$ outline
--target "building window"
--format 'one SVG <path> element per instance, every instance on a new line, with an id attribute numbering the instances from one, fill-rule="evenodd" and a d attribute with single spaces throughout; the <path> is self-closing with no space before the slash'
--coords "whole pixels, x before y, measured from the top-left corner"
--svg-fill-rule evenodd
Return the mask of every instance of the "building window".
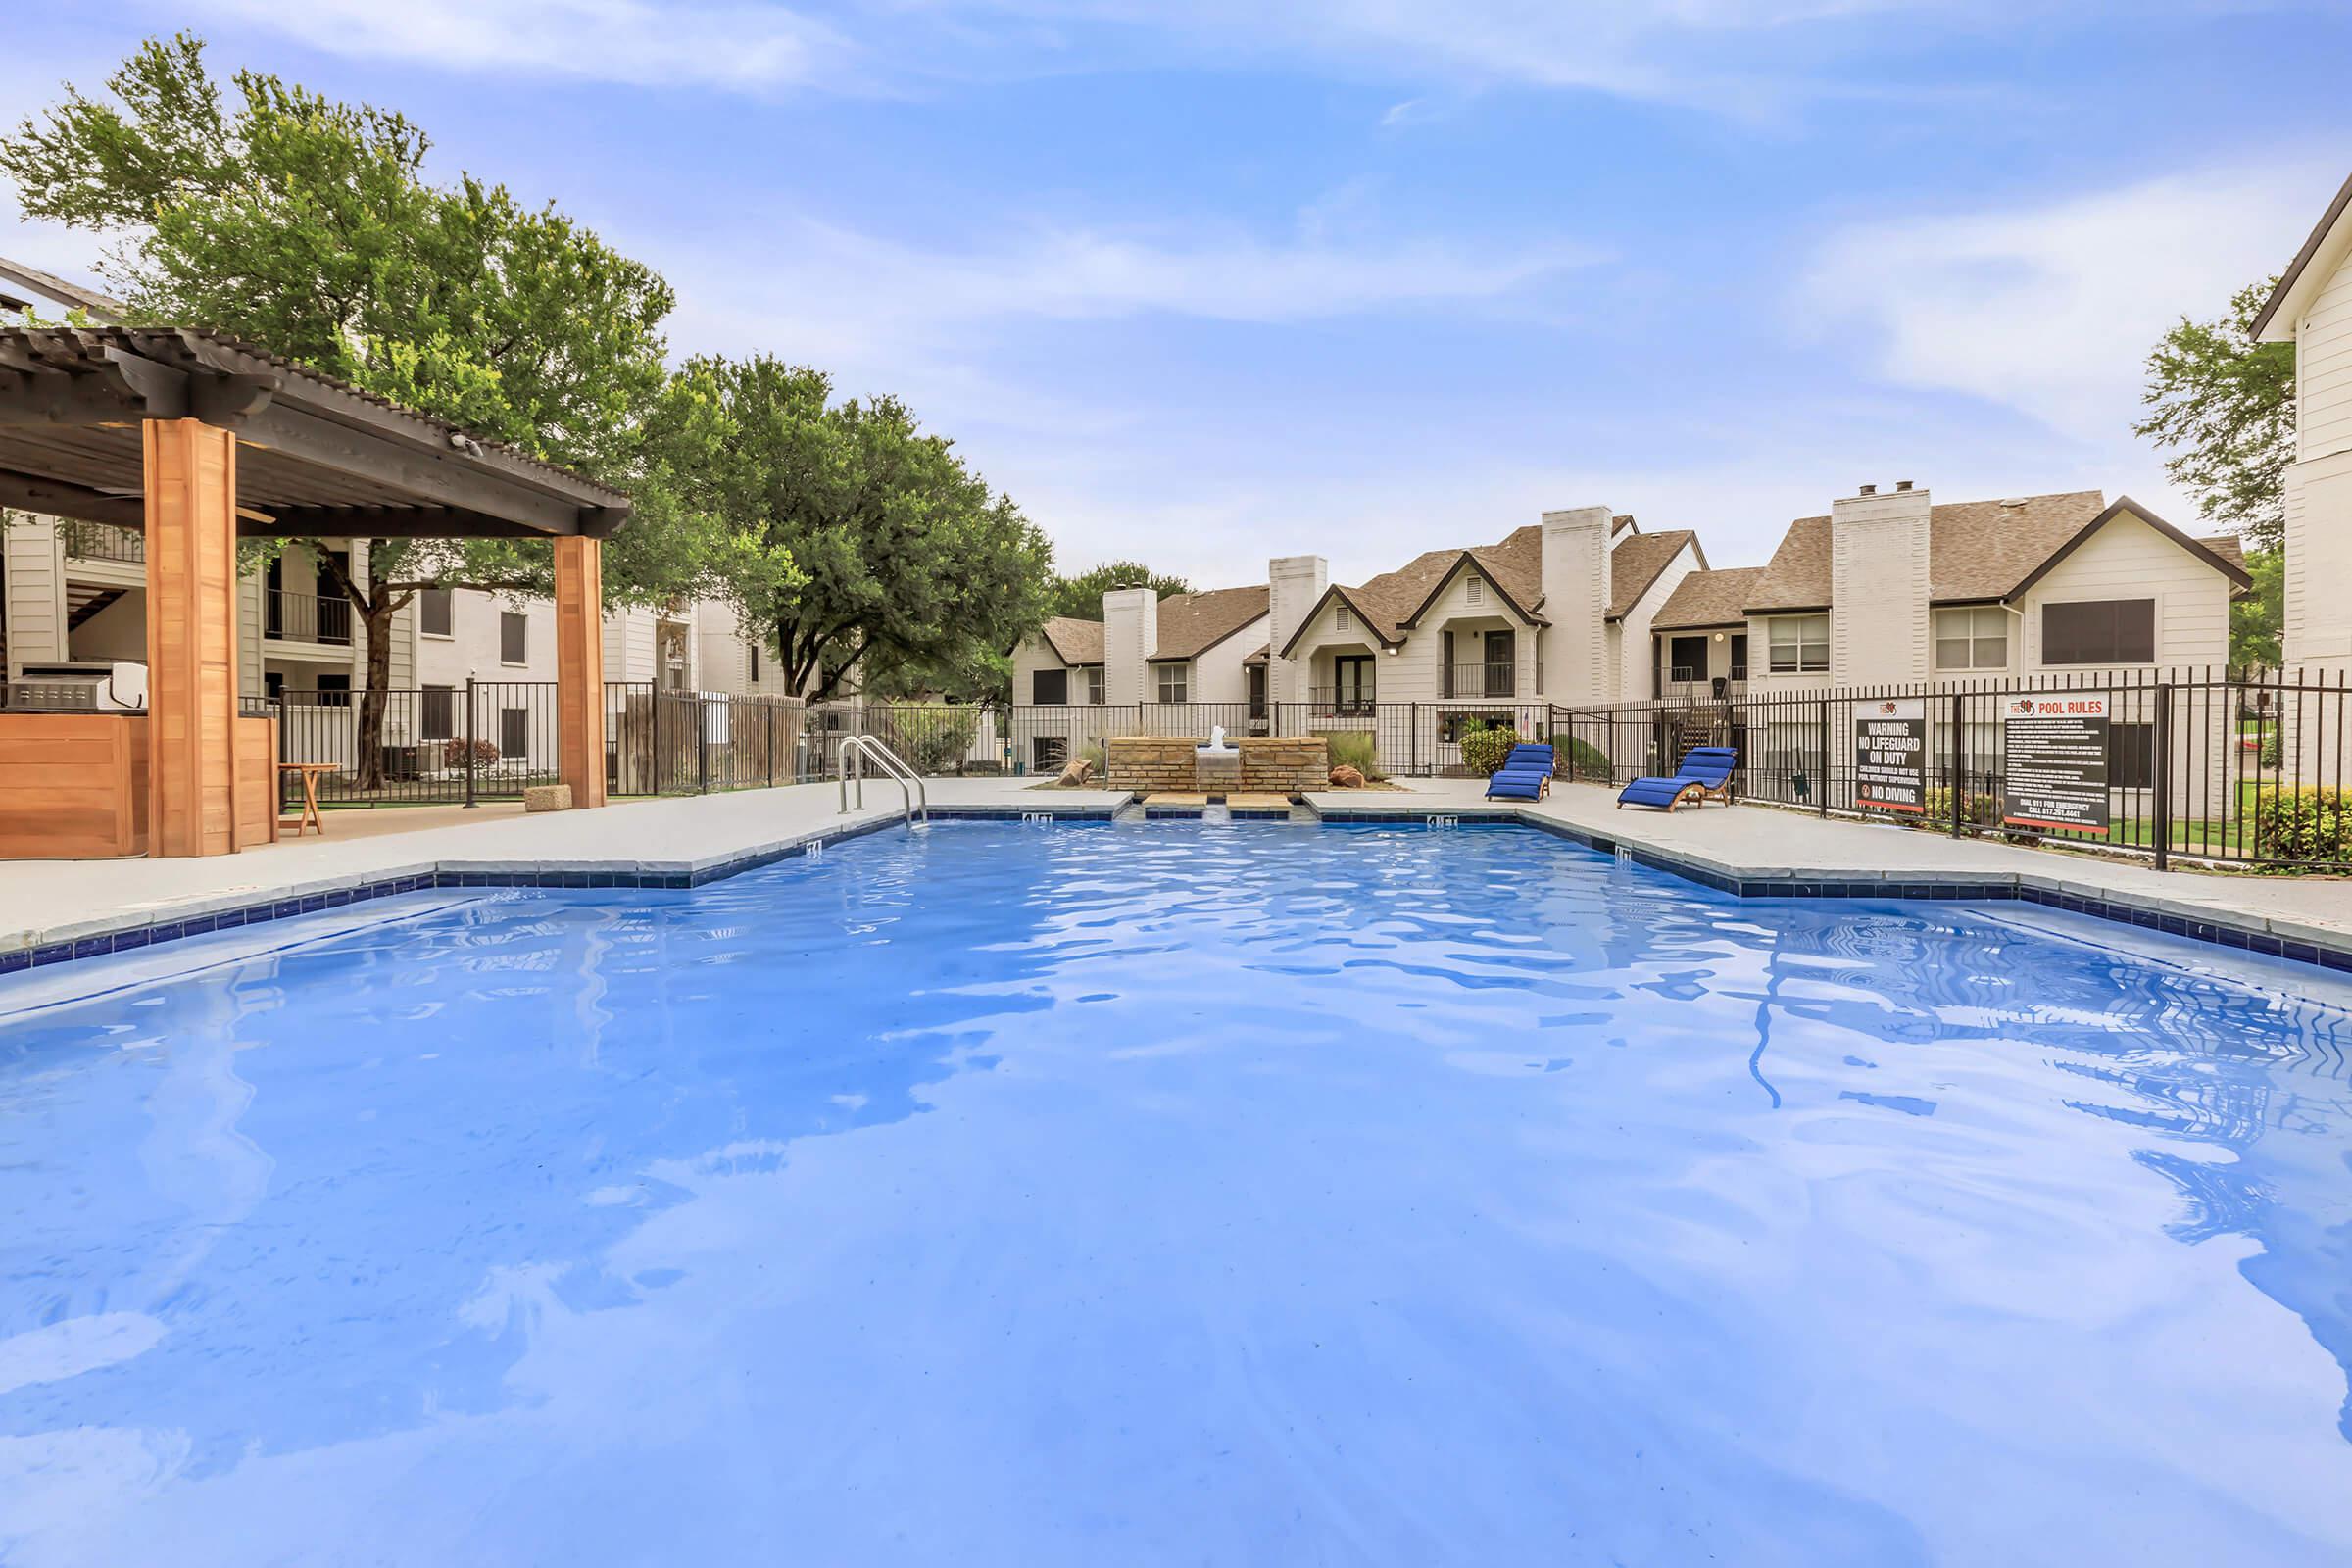
<path id="1" fill-rule="evenodd" d="M 2154 600 L 2153 599 L 2044 604 L 2042 623 L 2042 662 L 2053 665 L 2142 663 L 2154 662 Z"/>
<path id="2" fill-rule="evenodd" d="M 421 690 L 418 719 L 418 739 L 430 741 L 454 738 L 454 688 L 447 685 L 427 685 Z"/>
<path id="3" fill-rule="evenodd" d="M 1351 629 L 1352 623 L 1350 610 L 1346 604 L 1335 605 L 1334 615 L 1334 626 L 1336 630 L 1345 631 Z"/>
<path id="4" fill-rule="evenodd" d="M 1939 610 L 1935 613 L 1936 668 L 1945 671 L 1998 670 L 2007 668 L 2008 611 L 1998 605 Z"/>
<path id="5" fill-rule="evenodd" d="M 760 667 L 761 646 L 759 640 L 753 639 L 747 642 L 748 673 L 749 683 L 756 685 L 760 679 Z"/>
<path id="6" fill-rule="evenodd" d="M 1480 605 L 1483 601 L 1483 580 L 1474 575 L 1465 578 L 1464 583 L 1465 603 L 1472 605 Z"/>
<path id="7" fill-rule="evenodd" d="M 1333 661 L 1334 683 L 1333 706 L 1338 712 L 1353 712 L 1368 710 L 1375 701 L 1376 692 L 1375 660 L 1369 655 L 1338 656 Z"/>
<path id="8" fill-rule="evenodd" d="M 530 749 L 530 711 L 522 708 L 502 708 L 500 714 L 500 749 L 502 757 L 513 758 L 528 757 Z"/>
<path id="9" fill-rule="evenodd" d="M 1063 669 L 1040 669 L 1033 672 L 1032 703 L 1039 706 L 1059 706 L 1067 703 L 1067 671 Z"/>
<path id="10" fill-rule="evenodd" d="M 1105 702 L 1105 672 L 1101 665 L 1085 667 L 1084 678 L 1087 704 L 1094 706 L 1102 706 Z"/>
<path id="11" fill-rule="evenodd" d="M 417 598 L 419 612 L 419 629 L 424 636 L 447 637 L 454 635 L 454 591 L 447 588 L 430 588 L 419 591 Z"/>
<path id="12" fill-rule="evenodd" d="M 2115 723 L 2109 729 L 2107 762 L 2109 787 L 2117 789 L 2151 789 L 2155 784 L 2154 725 Z"/>
<path id="13" fill-rule="evenodd" d="M 1182 662 L 1170 662 L 1155 664 L 1157 701 L 1167 704 L 1182 704 L 1189 702 L 1189 664 Z"/>
<path id="14" fill-rule="evenodd" d="M 1768 621 L 1768 644 L 1769 671 L 1775 674 L 1827 672 L 1830 667 L 1830 616 L 1823 614 L 1775 617 Z"/>
<path id="15" fill-rule="evenodd" d="M 506 664 L 520 664 L 527 662 L 527 617 L 520 612 L 501 612 L 501 660 Z"/>
<path id="16" fill-rule="evenodd" d="M 347 674 L 321 674 L 317 679 L 315 695 L 317 706 L 324 708 L 346 708 L 350 707 L 351 677 Z"/>

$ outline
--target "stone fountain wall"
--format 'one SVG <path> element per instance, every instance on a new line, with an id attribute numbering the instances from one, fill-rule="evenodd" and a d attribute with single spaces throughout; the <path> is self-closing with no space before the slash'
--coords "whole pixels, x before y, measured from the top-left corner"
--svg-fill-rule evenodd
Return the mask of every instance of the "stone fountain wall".
<path id="1" fill-rule="evenodd" d="M 1104 742 L 1107 786 L 1149 793 L 1196 793 L 1203 788 L 1197 770 L 1197 751 L 1206 737 L 1111 737 Z M 1290 794 L 1328 787 L 1328 742 L 1321 736 L 1294 737 L 1230 737 L 1240 752 L 1240 790 L 1245 792 Z M 1230 787 L 1220 780 L 1216 788 Z"/>

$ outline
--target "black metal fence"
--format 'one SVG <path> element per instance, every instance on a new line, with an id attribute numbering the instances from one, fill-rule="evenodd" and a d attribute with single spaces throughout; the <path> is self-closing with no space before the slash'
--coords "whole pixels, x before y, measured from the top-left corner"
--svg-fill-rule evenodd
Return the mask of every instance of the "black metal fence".
<path id="1" fill-rule="evenodd" d="M 835 778 L 848 735 L 873 735 L 928 775 L 1051 775 L 1116 736 L 1324 735 L 1370 773 L 1409 777 L 1463 773 L 1462 739 L 1477 727 L 1501 726 L 1559 747 L 1562 775 L 1609 785 L 1671 770 L 1691 745 L 1722 744 L 1737 748 L 1736 797 L 1829 813 L 1875 815 L 1956 835 L 1993 835 L 2108 847 L 2153 858 L 2312 870 L 2352 870 L 2352 687 L 2344 677 L 2196 668 L 1941 685 L 1765 690 L 1698 686 L 1678 699 L 1599 708 L 1504 701 L 1368 703 L 1326 693 L 1309 702 L 977 706 L 868 701 L 810 706 L 784 699 L 662 690 L 647 682 L 605 686 L 608 787 L 618 796 L 708 792 Z M 514 797 L 556 776 L 557 690 L 553 683 L 478 682 L 376 694 L 324 690 L 276 692 L 263 705 L 280 718 L 283 760 L 330 764 L 319 790 L 325 802 L 454 803 Z M 2006 807 L 2010 705 L 2029 696 L 2073 692 L 2105 696 L 2096 788 L 2105 808 L 2095 828 L 2022 824 Z M 1861 726 L 1887 701 L 1919 703 L 1925 793 L 1913 811 L 1866 804 L 1856 763 Z"/>
<path id="2" fill-rule="evenodd" d="M 1796 690 L 1559 711 L 1555 738 L 1566 747 L 1562 769 L 1575 777 L 1613 784 L 1667 771 L 1693 745 L 1730 745 L 1740 757 L 1733 782 L 1737 797 L 1832 813 L 1876 816 L 1946 833 L 2110 848 L 2144 855 L 2162 868 L 2175 859 L 2318 871 L 2352 870 L 2352 690 L 2345 677 L 2194 668 L 2046 676 L 1952 685 Z M 2069 790 L 2091 808 L 2081 826 L 2032 819 L 2016 806 L 2009 749 L 2020 704 L 2068 694 L 2102 698 L 2091 757 L 2070 771 Z M 1859 768 L 1861 724 L 1916 702 L 1924 745 L 1924 798 L 1916 811 L 1866 801 Z"/>
<path id="3" fill-rule="evenodd" d="M 529 786 L 557 782 L 560 706 L 554 682 L 475 681 L 371 693 L 338 688 L 284 689 L 245 701 L 245 710 L 278 718 L 280 761 L 325 764 L 317 782 L 322 804 L 423 805 L 516 799 Z M 802 704 L 789 699 L 659 690 L 651 682 L 613 682 L 604 685 L 608 789 L 616 796 L 696 793 L 788 783 L 810 775 L 802 743 Z M 282 779 L 281 799 L 290 804 L 300 789 L 290 773 Z"/>

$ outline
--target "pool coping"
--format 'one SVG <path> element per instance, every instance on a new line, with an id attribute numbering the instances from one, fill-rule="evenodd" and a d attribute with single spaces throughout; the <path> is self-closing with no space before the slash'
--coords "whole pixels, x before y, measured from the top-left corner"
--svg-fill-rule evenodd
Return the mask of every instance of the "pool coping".
<path id="1" fill-rule="evenodd" d="M 1803 898 L 2021 903 L 2055 908 L 2232 950 L 2284 958 L 2352 974 L 2352 939 L 2285 919 L 2153 897 L 2117 898 L 2052 871 L 2015 870 L 1924 874 L 1893 869 L 1882 874 L 1758 868 L 1659 847 L 1521 807 L 1454 802 L 1383 804 L 1375 808 L 1327 807 L 1311 799 L 1306 803 L 1321 822 L 1344 824 L 1453 823 L 1526 826 L 1740 899 Z"/>
<path id="2" fill-rule="evenodd" d="M 694 860 L 443 858 L 403 866 L 310 880 L 258 898 L 250 891 L 186 899 L 99 918 L 71 938 L 0 951 L 0 976 L 271 920 L 338 908 L 377 899 L 423 891 L 526 888 L 683 890 L 700 887 L 902 824 L 903 816 L 892 812 L 811 829 Z M 1102 800 L 991 804 L 956 803 L 929 807 L 931 820 L 1064 820 L 1108 823 L 1138 797 L 1114 793 Z"/>
<path id="3" fill-rule="evenodd" d="M 1928 876 L 1898 870 L 1880 875 L 1756 868 L 1661 848 L 1516 806 L 1453 801 L 1384 800 L 1378 807 L 1338 807 L 1303 801 L 1318 823 L 1408 825 L 1493 824 L 1527 827 L 1740 899 L 1777 898 L 2014 902 L 2052 907 L 2200 942 L 2352 973 L 2352 941 L 2286 920 L 2154 898 L 2119 900 L 2051 872 L 2006 870 Z M 457 889 L 535 888 L 688 890 L 896 826 L 901 816 L 884 814 L 811 829 L 694 860 L 445 858 L 299 884 L 257 898 L 249 890 L 122 912 L 58 941 L 0 952 L 0 976 L 408 893 Z M 932 819 L 1108 822 L 1140 798 L 1116 792 L 1100 800 L 949 804 L 930 808 Z M 1243 812 L 1235 820 L 1284 820 L 1278 813 Z M 1201 814 L 1162 809 L 1146 813 L 1155 819 Z"/>

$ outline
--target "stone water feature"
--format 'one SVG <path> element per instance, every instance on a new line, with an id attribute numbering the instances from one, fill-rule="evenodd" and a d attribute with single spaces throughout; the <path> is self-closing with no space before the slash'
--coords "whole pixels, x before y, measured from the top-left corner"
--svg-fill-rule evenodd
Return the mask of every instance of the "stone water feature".
<path id="1" fill-rule="evenodd" d="M 1229 737 L 1238 760 L 1204 759 L 1198 752 L 1207 737 L 1111 737 L 1104 741 L 1106 784 L 1113 789 L 1131 789 L 1145 794 L 1167 793 L 1196 794 L 1261 793 L 1290 795 L 1328 787 L 1328 743 L 1322 736 L 1292 737 Z"/>

